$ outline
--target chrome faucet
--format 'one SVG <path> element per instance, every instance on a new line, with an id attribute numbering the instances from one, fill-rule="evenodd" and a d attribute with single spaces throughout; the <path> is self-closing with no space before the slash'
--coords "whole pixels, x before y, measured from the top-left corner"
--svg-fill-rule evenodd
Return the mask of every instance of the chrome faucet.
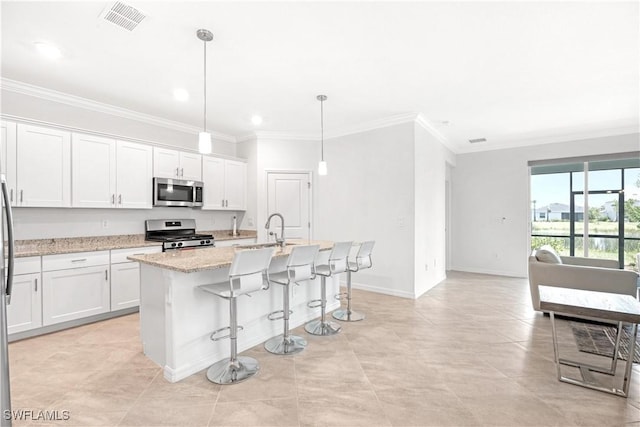
<path id="1" fill-rule="evenodd" d="M 268 233 L 271 235 L 275 235 L 276 243 L 280 245 L 283 249 L 286 245 L 284 233 L 284 220 L 283 216 L 279 213 L 274 213 L 269 216 L 265 225 L 265 227 L 268 231 L 270 228 L 270 222 L 273 217 L 276 216 L 280 217 L 281 221 L 281 234 L 279 239 L 277 233 L 272 232 Z"/>

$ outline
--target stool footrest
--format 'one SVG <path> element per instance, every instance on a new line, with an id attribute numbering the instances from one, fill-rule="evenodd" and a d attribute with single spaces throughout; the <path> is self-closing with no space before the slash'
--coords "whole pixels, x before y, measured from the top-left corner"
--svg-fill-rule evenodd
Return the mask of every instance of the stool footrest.
<path id="1" fill-rule="evenodd" d="M 224 331 L 230 330 L 232 329 L 228 326 L 229 327 L 224 327 L 214 331 L 210 334 L 210 339 L 213 341 L 217 341 L 231 337 L 231 333 L 228 334 L 223 336 L 217 337 L 215 336 L 218 334 Z M 243 326 L 238 326 L 237 329 L 238 331 L 243 330 Z"/>
<path id="2" fill-rule="evenodd" d="M 284 319 L 284 310 L 278 310 L 273 312 L 272 312 L 267 315 L 267 318 L 272 321 Z M 289 315 L 290 315 L 294 312 L 291 310 L 289 310 Z M 278 315 L 277 316 L 277 317 L 274 316 Z"/>
<path id="3" fill-rule="evenodd" d="M 349 294 L 346 292 L 342 292 L 344 293 L 338 293 L 334 296 L 336 300 L 348 299 L 349 298 Z"/>
<path id="4" fill-rule="evenodd" d="M 322 305 L 322 299 L 315 299 L 317 300 L 312 300 L 307 303 L 307 306 L 310 308 L 314 308 L 321 307 Z"/>

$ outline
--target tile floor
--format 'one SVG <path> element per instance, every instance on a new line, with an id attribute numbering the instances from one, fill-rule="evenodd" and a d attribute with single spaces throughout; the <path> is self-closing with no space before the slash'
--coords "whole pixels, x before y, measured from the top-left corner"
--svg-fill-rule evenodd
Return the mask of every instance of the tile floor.
<path id="1" fill-rule="evenodd" d="M 68 411 L 69 420 L 47 423 L 43 421 L 16 421 L 13 425 L 150 426 L 318 426 L 333 425 L 356 426 L 571 426 L 578 425 L 609 426 L 640 425 L 640 374 L 635 367 L 630 399 L 626 399 L 556 381 L 549 318 L 531 310 L 527 280 L 451 272 L 448 279 L 415 301 L 355 290 L 354 305 L 369 316 L 364 322 L 344 324 L 343 333 L 333 337 L 312 337 L 299 328 L 295 332 L 308 338 L 309 347 L 298 356 L 273 356 L 258 346 L 246 352 L 261 361 L 261 371 L 246 383 L 223 387 L 208 382 L 203 371 L 173 385 L 163 379 L 161 369 L 142 355 L 136 314 L 10 344 L 13 409 L 61 411 Z M 560 350 L 573 352 L 573 340 L 565 322 L 560 331 L 566 343 Z"/>

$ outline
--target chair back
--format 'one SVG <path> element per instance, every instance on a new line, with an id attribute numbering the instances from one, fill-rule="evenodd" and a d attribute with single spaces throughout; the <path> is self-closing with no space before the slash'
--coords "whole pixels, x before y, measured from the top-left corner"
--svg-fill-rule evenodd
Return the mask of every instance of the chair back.
<path id="1" fill-rule="evenodd" d="M 329 256 L 329 261 L 328 263 L 331 274 L 336 274 L 344 272 L 348 269 L 348 257 L 350 250 L 352 246 L 352 241 L 347 242 L 335 242 L 330 255 Z"/>
<path id="2" fill-rule="evenodd" d="M 293 246 L 287 262 L 287 269 L 289 281 L 294 282 L 309 280 L 315 278 L 315 260 L 319 251 L 319 245 L 308 245 L 306 246 Z"/>
<path id="3" fill-rule="evenodd" d="M 356 257 L 356 264 L 358 269 L 366 269 L 372 267 L 372 261 L 371 256 L 373 248 L 375 244 L 375 241 L 366 241 L 361 244 Z"/>
<path id="4" fill-rule="evenodd" d="M 248 293 L 263 289 L 269 288 L 268 273 L 268 269 L 274 251 L 273 247 L 253 250 L 244 250 L 235 253 L 229 272 L 231 293 L 235 295 L 239 295 Z"/>

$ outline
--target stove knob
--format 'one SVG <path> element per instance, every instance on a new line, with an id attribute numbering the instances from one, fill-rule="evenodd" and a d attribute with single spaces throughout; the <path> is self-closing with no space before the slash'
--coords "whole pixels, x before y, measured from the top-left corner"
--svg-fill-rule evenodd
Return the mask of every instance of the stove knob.
<path id="1" fill-rule="evenodd" d="M 175 247 L 176 245 L 176 243 L 171 243 L 171 247 Z"/>
<path id="2" fill-rule="evenodd" d="M 180 247 L 184 245 L 182 244 L 184 243 L 180 242 L 178 243 L 178 247 Z"/>
<path id="3" fill-rule="evenodd" d="M 206 240 L 207 245 L 208 244 L 212 242 L 210 240 Z"/>
<path id="4" fill-rule="evenodd" d="M 200 243 L 201 245 L 205 244 L 205 241 L 200 241 Z"/>

